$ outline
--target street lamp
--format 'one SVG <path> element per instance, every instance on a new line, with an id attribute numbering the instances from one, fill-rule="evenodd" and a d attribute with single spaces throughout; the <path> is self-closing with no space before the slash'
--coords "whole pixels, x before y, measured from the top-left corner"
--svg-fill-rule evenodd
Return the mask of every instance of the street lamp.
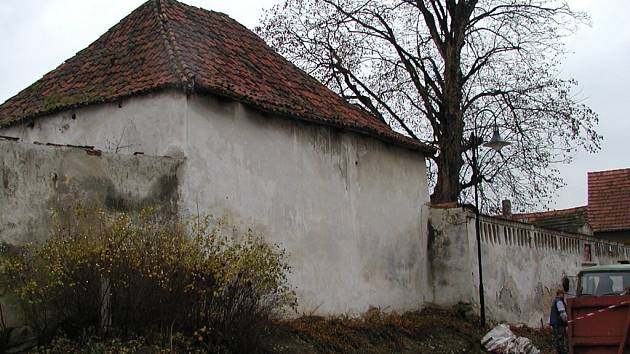
<path id="1" fill-rule="evenodd" d="M 498 128 L 495 123 L 493 135 L 490 141 L 484 144 L 484 146 L 494 149 L 498 153 L 502 148 L 511 144 L 510 142 L 504 140 L 500 135 Z"/>
<path id="2" fill-rule="evenodd" d="M 479 279 L 479 290 L 480 306 L 481 324 L 484 328 L 486 322 L 484 292 L 482 266 L 480 231 L 480 219 L 478 191 L 478 184 L 482 183 L 482 178 L 479 178 L 478 183 L 474 183 L 475 207 L 475 229 L 477 248 L 477 255 Z M 498 152 L 504 147 L 512 143 L 506 141 L 500 136 L 498 127 L 495 122 L 493 135 L 490 141 L 483 144 L 485 147 L 489 147 Z M 472 153 L 473 174 L 473 178 L 477 178 L 480 173 L 477 158 L 477 152 L 478 144 L 474 143 L 476 142 L 475 131 L 471 135 L 471 141 L 474 145 Z"/>

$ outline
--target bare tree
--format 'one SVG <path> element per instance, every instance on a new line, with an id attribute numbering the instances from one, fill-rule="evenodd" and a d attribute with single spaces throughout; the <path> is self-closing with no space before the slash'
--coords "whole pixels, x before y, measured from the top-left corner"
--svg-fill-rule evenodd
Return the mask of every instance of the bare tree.
<path id="1" fill-rule="evenodd" d="M 431 199 L 434 203 L 466 201 L 468 188 L 482 181 L 487 182 L 484 196 L 497 204 L 499 197 L 511 197 L 522 208 L 545 203 L 563 183 L 553 163 L 569 162 L 577 148 L 591 152 L 598 151 L 601 138 L 594 129 L 599 117 L 571 92 L 578 83 L 559 75 L 560 60 L 566 54 L 562 39 L 588 20 L 585 14 L 573 12 L 566 3 L 543 0 L 285 0 L 266 12 L 257 32 L 275 49 L 351 102 L 355 103 L 404 134 L 436 144 L 440 151 L 432 159 L 430 171 L 434 189 Z M 483 150 L 480 156 L 480 174 L 473 173 L 470 164 L 471 151 L 482 143 L 482 139 L 470 137 L 489 137 L 495 124 L 513 145 L 501 154 Z"/>

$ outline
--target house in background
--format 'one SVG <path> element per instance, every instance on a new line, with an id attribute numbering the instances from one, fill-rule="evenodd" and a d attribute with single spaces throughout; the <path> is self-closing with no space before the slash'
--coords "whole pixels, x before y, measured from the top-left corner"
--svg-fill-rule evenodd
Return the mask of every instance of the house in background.
<path id="1" fill-rule="evenodd" d="M 574 233 L 578 233 L 588 235 L 593 235 L 593 231 L 588 223 L 588 213 L 586 205 L 585 206 L 566 209 L 561 209 L 543 212 L 539 212 L 516 214 L 513 215 L 513 219 L 524 222 L 534 224 L 541 227 L 556 230 Z"/>
<path id="2" fill-rule="evenodd" d="M 630 168 L 593 172 L 588 172 L 588 205 L 574 208 L 532 213 L 514 214 L 513 219 L 533 224 L 542 227 L 561 231 L 591 235 L 603 239 L 630 244 Z"/>
<path id="3" fill-rule="evenodd" d="M 622 169 L 593 172 L 588 172 L 588 222 L 592 229 L 595 236 L 604 239 L 630 244 L 630 168 Z"/>
<path id="4" fill-rule="evenodd" d="M 16 137 L 21 145 L 36 142 L 58 145 L 92 146 L 96 150 L 117 154 L 176 158 L 183 161 L 173 180 L 178 214 L 188 215 L 200 212 L 223 217 L 237 228 L 250 229 L 286 249 L 293 271 L 289 278 L 297 290 L 301 311 L 322 314 L 358 313 L 374 306 L 406 311 L 433 299 L 427 265 L 427 225 L 429 201 L 425 157 L 435 152 L 435 148 L 395 132 L 383 121 L 350 104 L 268 47 L 262 39 L 228 16 L 168 0 L 150 0 L 139 7 L 86 48 L 0 106 L 0 136 Z M 63 163 L 54 171 L 20 169 L 20 161 L 8 161 L 19 154 L 6 153 L 8 164 L 0 164 L 0 184 L 13 188 L 0 188 L 0 241 L 13 240 L 30 233 L 29 225 L 42 225 L 47 219 L 44 211 L 53 206 L 62 207 L 55 198 L 42 200 L 37 188 L 66 189 L 74 180 L 64 173 Z M 144 184 L 103 173 L 84 187 L 97 189 L 103 205 L 113 198 L 125 205 L 138 205 L 140 201 L 161 201 L 160 196 L 147 198 Z M 15 185 L 22 174 L 32 174 L 35 182 L 25 186 Z M 95 166 L 79 165 L 86 170 Z M 127 183 L 135 188 L 122 188 Z"/>

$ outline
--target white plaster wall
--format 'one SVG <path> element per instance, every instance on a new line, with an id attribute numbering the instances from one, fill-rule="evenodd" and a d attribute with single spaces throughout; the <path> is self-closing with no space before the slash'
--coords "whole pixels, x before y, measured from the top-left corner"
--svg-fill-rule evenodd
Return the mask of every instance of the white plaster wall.
<path id="1" fill-rule="evenodd" d="M 429 233 L 429 269 L 431 276 L 434 302 L 443 306 L 453 306 L 459 302 L 474 303 L 478 299 L 473 290 L 475 286 L 474 273 L 472 265 L 476 256 L 476 249 L 469 238 L 468 221 L 468 215 L 459 208 L 431 208 L 430 213 L 431 227 Z"/>
<path id="2" fill-rule="evenodd" d="M 155 157 L 143 155 L 101 154 L 76 148 L 38 145 L 21 142 L 6 141 L 0 138 L 0 244 L 19 245 L 29 242 L 37 242 L 51 236 L 54 225 L 53 210 L 58 212 L 58 217 L 63 218 L 68 210 L 78 202 L 87 203 L 111 210 L 126 210 L 153 207 L 167 216 L 177 209 L 177 171 L 183 160 L 173 158 Z M 0 298 L 6 325 L 12 326 L 21 324 L 19 306 L 9 298 Z"/>
<path id="3" fill-rule="evenodd" d="M 180 155 L 184 144 L 186 96 L 178 92 L 162 92 L 123 100 L 118 103 L 111 103 L 89 106 L 38 118 L 34 120 L 32 125 L 23 124 L 0 129 L 0 135 L 17 137 L 26 142 L 34 142 L 93 146 L 97 149 L 109 152 L 128 154 L 139 152 L 155 156 Z"/>
<path id="4" fill-rule="evenodd" d="M 287 250 L 293 269 L 291 280 L 297 288 L 301 312 L 321 314 L 359 313 L 374 305 L 391 310 L 416 309 L 432 297 L 427 270 L 427 213 L 428 192 L 424 157 L 421 153 L 383 143 L 376 139 L 335 129 L 262 114 L 232 101 L 194 95 L 188 98 L 182 93 L 166 92 L 124 100 L 121 107 L 116 104 L 106 104 L 83 108 L 36 119 L 34 126 L 23 125 L 0 130 L 0 135 L 15 136 L 27 141 L 51 142 L 61 144 L 92 145 L 101 150 L 128 154 L 139 151 L 152 155 L 184 156 L 186 161 L 180 169 L 179 206 L 184 215 L 202 212 L 225 217 L 239 229 L 251 228 Z"/>
<path id="5" fill-rule="evenodd" d="M 628 260 L 630 249 L 615 243 L 607 243 L 585 235 L 569 234 L 551 231 L 520 223 L 488 217 L 481 217 L 481 244 L 486 313 L 488 319 L 513 323 L 523 323 L 533 327 L 548 323 L 549 309 L 556 289 L 560 288 L 563 271 L 569 277 L 574 276 L 588 264 L 582 264 L 582 251 L 585 243 L 592 244 L 593 264 L 615 264 L 621 260 Z M 446 243 L 447 254 L 439 260 L 442 267 L 432 269 L 435 281 L 436 302 L 445 305 L 451 305 L 458 301 L 469 301 L 479 308 L 479 285 L 474 213 L 460 208 L 452 209 L 431 209 L 431 223 L 435 229 L 445 234 L 450 241 Z"/>
<path id="6" fill-rule="evenodd" d="M 232 102 L 222 102 L 202 95 L 188 100 L 187 166 L 183 188 L 184 209 L 193 212 L 198 208 L 226 218 L 241 228 L 252 228 L 287 250 L 293 267 L 292 281 L 297 287 L 301 311 L 323 314 L 363 312 L 370 306 L 399 310 L 418 308 L 430 295 L 426 265 L 426 210 L 424 206 L 428 199 L 424 156 L 420 153 L 388 145 L 377 140 L 330 128 L 297 122 L 282 118 L 262 115 Z"/>
<path id="7" fill-rule="evenodd" d="M 149 156 L 145 155 L 100 154 L 76 148 L 36 145 L 28 143 L 0 140 L 0 243 L 18 244 L 41 241 L 51 234 L 52 222 L 51 218 L 53 210 L 61 211 L 74 206 L 77 203 L 87 203 L 110 209 L 126 209 L 161 206 L 173 212 L 177 207 L 177 171 L 183 161 L 179 159 Z"/>
<path id="8" fill-rule="evenodd" d="M 588 243 L 594 247 L 607 248 L 611 247 L 616 248 L 621 245 L 614 243 L 605 243 L 585 235 L 567 234 L 533 227 L 521 224 L 484 217 L 482 221 L 482 257 L 484 277 L 484 288 L 486 292 L 486 307 L 490 318 L 511 323 L 523 323 L 536 327 L 548 323 L 549 309 L 557 289 L 561 288 L 561 282 L 563 271 L 568 277 L 576 276 L 580 270 L 592 264 L 583 264 L 583 244 Z M 616 264 L 622 260 L 627 260 L 627 250 L 619 254 L 597 252 L 593 251 L 593 264 Z M 470 217 L 469 221 L 470 239 L 474 239 L 474 218 Z M 493 239 L 489 225 L 495 224 L 498 232 Z"/>

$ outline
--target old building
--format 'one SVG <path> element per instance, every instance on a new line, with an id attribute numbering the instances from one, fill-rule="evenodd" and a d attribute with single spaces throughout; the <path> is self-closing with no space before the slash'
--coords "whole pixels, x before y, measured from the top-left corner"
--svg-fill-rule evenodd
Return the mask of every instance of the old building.
<path id="1" fill-rule="evenodd" d="M 432 300 L 426 266 L 428 197 L 425 157 L 435 149 L 392 131 L 386 123 L 351 105 L 269 48 L 258 36 L 224 14 L 199 9 L 171 0 L 150 0 L 138 8 L 86 48 L 0 106 L 0 135 L 20 139 L 4 147 L 0 201 L 0 240 L 15 242 L 42 230 L 49 206 L 62 207 L 74 197 L 89 195 L 107 207 L 167 202 L 175 203 L 179 214 L 209 213 L 226 218 L 238 228 L 251 228 L 287 250 L 293 269 L 290 280 L 296 286 L 302 312 L 343 313 L 363 311 L 372 305 L 404 310 Z M 108 156 L 106 163 L 78 162 L 66 153 L 53 155 L 54 164 L 46 164 L 48 159 L 34 157 L 41 149 L 15 147 L 35 142 L 62 145 L 87 146 Z M 166 170 L 166 189 L 157 179 L 158 175 L 138 169 L 144 164 Z M 183 163 L 135 162 L 143 157 L 171 157 Z M 122 173 L 119 166 L 131 166 L 133 173 Z M 88 182 L 72 188 L 67 187 L 78 180 Z M 122 165 L 116 155 L 130 156 Z M 62 199 L 51 197 L 51 193 L 66 193 Z M 115 198 L 117 205 L 106 203 Z"/>
<path id="2" fill-rule="evenodd" d="M 159 205 L 184 216 L 200 212 L 222 217 L 237 229 L 250 229 L 286 249 L 293 270 L 289 279 L 296 288 L 301 312 L 321 314 L 359 313 L 372 306 L 401 311 L 435 303 L 450 305 L 463 301 L 478 306 L 478 254 L 474 214 L 462 208 L 429 208 L 425 157 L 436 152 L 434 148 L 392 131 L 387 124 L 345 101 L 269 48 L 259 37 L 224 14 L 199 9 L 171 0 L 151 0 L 139 7 L 86 48 L 0 106 L 0 242 L 16 243 L 43 240 L 50 226 L 50 210 L 86 200 L 116 211 Z M 538 325 L 563 270 L 572 275 L 582 267 L 581 254 L 586 245 L 592 246 L 592 262 L 607 264 L 630 259 L 630 248 L 579 234 L 556 232 L 522 223 L 483 216 L 480 237 L 489 318 Z"/>
<path id="3" fill-rule="evenodd" d="M 538 226 L 561 231 L 591 235 L 603 239 L 630 244 L 630 168 L 622 169 L 588 172 L 588 205 L 580 207 L 540 212 L 518 214 L 512 215 L 513 219 L 534 224 Z"/>
<path id="4" fill-rule="evenodd" d="M 624 169 L 608 170 L 588 173 L 588 221 L 596 237 L 609 240 L 630 244 L 630 168 Z"/>
<path id="5" fill-rule="evenodd" d="M 537 212 L 517 214 L 513 215 L 513 219 L 520 221 L 534 224 L 538 226 L 550 229 L 574 233 L 578 233 L 588 235 L 593 235 L 593 231 L 588 222 L 588 208 L 584 206 L 572 208 L 552 210 L 552 211 Z"/>

